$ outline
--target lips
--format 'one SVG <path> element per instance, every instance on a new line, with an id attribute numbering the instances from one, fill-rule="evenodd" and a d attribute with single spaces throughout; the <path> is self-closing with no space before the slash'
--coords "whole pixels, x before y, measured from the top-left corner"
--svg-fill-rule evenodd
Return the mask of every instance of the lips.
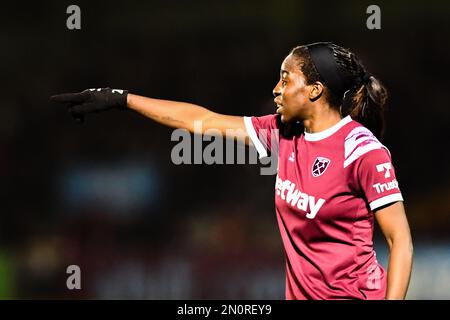
<path id="1" fill-rule="evenodd" d="M 275 105 L 277 106 L 276 112 L 277 114 L 281 114 L 282 112 L 283 106 L 279 104 Z"/>

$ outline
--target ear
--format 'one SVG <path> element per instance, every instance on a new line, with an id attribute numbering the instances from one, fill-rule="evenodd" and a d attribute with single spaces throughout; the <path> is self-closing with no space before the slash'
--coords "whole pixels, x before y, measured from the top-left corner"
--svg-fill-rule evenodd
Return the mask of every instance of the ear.
<path id="1" fill-rule="evenodd" d="M 310 85 L 309 99 L 312 101 L 315 101 L 320 98 L 324 90 L 324 87 L 322 83 L 318 81 L 317 81 Z"/>

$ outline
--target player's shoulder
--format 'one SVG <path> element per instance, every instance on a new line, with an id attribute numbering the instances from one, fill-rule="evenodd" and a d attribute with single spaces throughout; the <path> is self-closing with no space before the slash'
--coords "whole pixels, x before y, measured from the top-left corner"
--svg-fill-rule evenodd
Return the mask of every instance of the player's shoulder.
<path id="1" fill-rule="evenodd" d="M 345 129 L 344 135 L 344 167 L 347 167 L 356 162 L 361 161 L 369 157 L 372 157 L 374 154 L 391 157 L 389 151 L 377 138 L 369 129 L 356 121 L 352 120 Z"/>
<path id="2" fill-rule="evenodd" d="M 244 116 L 244 119 L 251 119 L 252 122 L 262 125 L 270 127 L 278 127 L 277 114 L 266 114 L 268 115 L 256 116 Z"/>

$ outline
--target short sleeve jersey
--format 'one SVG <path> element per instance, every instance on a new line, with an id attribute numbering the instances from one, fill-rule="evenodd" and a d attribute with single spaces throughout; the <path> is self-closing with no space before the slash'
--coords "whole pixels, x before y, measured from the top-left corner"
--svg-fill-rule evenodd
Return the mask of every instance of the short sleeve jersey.
<path id="1" fill-rule="evenodd" d="M 278 150 L 278 168 L 275 186 L 275 203 L 277 219 L 286 255 L 286 299 L 384 299 L 386 291 L 386 272 L 377 260 L 373 245 L 374 212 L 384 206 L 403 200 L 396 177 L 389 152 L 369 130 L 348 116 L 325 131 L 286 138 L 279 134 L 276 139 L 270 139 L 278 129 L 276 114 L 260 117 L 244 117 L 245 126 L 252 143 L 263 158 L 271 150 Z"/>

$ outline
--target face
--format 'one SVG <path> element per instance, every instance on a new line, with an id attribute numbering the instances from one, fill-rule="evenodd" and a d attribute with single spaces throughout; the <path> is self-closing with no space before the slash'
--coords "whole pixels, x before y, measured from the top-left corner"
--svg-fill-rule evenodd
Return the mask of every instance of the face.
<path id="1" fill-rule="evenodd" d="M 290 54 L 286 57 L 281 66 L 280 75 L 280 79 L 273 91 L 277 108 L 276 112 L 281 115 L 281 122 L 289 122 L 299 120 L 305 120 L 312 111 L 312 103 L 311 101 L 314 97 L 315 91 L 317 91 L 314 85 L 307 85 L 305 76 L 301 71 L 298 65 L 298 58 Z"/>

